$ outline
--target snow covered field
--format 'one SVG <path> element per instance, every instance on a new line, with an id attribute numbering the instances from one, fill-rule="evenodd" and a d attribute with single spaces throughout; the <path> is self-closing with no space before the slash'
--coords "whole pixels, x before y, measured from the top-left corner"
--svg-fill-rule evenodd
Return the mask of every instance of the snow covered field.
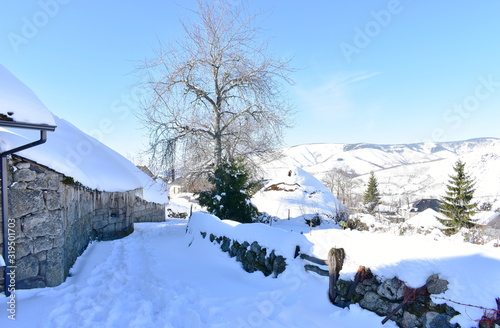
<path id="1" fill-rule="evenodd" d="M 500 191 L 498 187 L 500 183 L 500 139 L 494 138 L 480 138 L 465 141 L 449 142 L 434 142 L 400 145 L 352 144 L 306 144 L 282 149 L 282 156 L 278 159 L 262 165 L 267 177 L 271 178 L 294 165 L 300 167 L 321 181 L 327 172 L 335 168 L 351 171 L 360 176 L 354 180 L 360 182 L 355 192 L 363 194 L 371 170 L 375 173 L 384 202 L 396 204 L 400 202 L 405 205 L 410 202 L 425 198 L 437 198 L 443 195 L 449 175 L 453 173 L 452 169 L 453 165 L 459 158 L 466 163 L 467 170 L 476 180 L 476 201 L 480 203 L 489 202 L 493 204 L 494 208 L 500 207 Z"/>
<path id="2" fill-rule="evenodd" d="M 304 262 L 299 259 L 288 259 L 286 271 L 277 278 L 266 277 L 260 272 L 250 274 L 241 269 L 241 265 L 207 240 L 199 238 L 197 233 L 186 234 L 186 220 L 170 220 L 164 223 L 138 223 L 133 234 L 120 240 L 93 243 L 77 261 L 65 283 L 57 287 L 17 291 L 16 322 L 7 318 L 7 298 L 0 296 L 0 327 L 243 327 L 335 327 L 339 328 L 380 327 L 382 318 L 355 305 L 345 309 L 334 307 L 327 299 L 328 279 L 306 272 L 303 268 Z M 438 241 L 422 236 L 398 237 L 393 235 L 332 229 L 314 230 L 303 235 L 315 244 L 313 252 L 322 258 L 330 247 L 345 247 L 347 258 L 341 278 L 353 277 L 358 265 L 369 265 L 376 274 L 391 277 L 396 275 L 412 286 L 420 286 L 430 274 L 437 273 L 450 282 L 449 290 L 441 296 L 465 303 L 494 308 L 494 298 L 500 296 L 500 249 L 488 245 L 480 246 L 449 240 Z M 464 327 L 473 327 L 482 314 L 481 309 L 455 307 L 464 314 L 455 319 Z M 283 221 L 282 228 L 303 238 L 298 231 L 304 227 L 295 227 Z M 247 225 L 239 229 L 258 239 L 253 225 Z M 397 327 L 392 321 L 382 327 Z"/>

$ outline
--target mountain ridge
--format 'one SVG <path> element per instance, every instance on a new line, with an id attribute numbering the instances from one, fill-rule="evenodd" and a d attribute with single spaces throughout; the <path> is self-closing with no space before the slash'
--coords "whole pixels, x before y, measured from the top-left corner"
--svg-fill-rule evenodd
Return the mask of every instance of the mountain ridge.
<path id="1" fill-rule="evenodd" d="M 266 177 L 272 178 L 295 166 L 301 167 L 306 171 L 321 180 L 333 169 L 342 169 L 352 172 L 356 177 L 358 184 L 357 192 L 362 194 L 369 173 L 373 171 L 376 175 L 383 198 L 389 202 L 400 202 L 403 197 L 406 203 L 423 198 L 437 198 L 443 194 L 449 175 L 453 173 L 453 164 L 459 159 L 465 162 L 467 169 L 477 181 L 476 195 L 479 202 L 497 202 L 500 208 L 500 138 L 486 137 L 468 139 L 463 141 L 425 142 L 406 144 L 379 144 L 365 143 L 347 144 L 335 143 L 307 144 L 281 148 L 281 158 L 262 164 Z"/>

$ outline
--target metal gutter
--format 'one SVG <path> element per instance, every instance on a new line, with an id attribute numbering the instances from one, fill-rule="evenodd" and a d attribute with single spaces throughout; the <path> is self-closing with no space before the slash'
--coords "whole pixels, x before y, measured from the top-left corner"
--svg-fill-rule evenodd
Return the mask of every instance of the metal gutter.
<path id="1" fill-rule="evenodd" d="M 9 247 L 9 232 L 8 191 L 7 159 L 7 156 L 20 151 L 40 145 L 46 142 L 47 138 L 47 131 L 54 131 L 56 127 L 48 125 L 40 125 L 24 123 L 4 121 L 0 121 L 0 126 L 28 129 L 40 131 L 40 139 L 31 143 L 8 150 L 0 153 L 1 161 L 0 165 L 1 183 L 1 212 L 3 224 L 3 257 L 6 265 L 4 268 L 4 292 L 7 297 L 11 295 L 11 290 L 9 290 L 10 279 L 11 281 L 13 279 L 15 284 L 15 274 L 9 279 L 9 272 L 15 272 L 16 268 L 15 257 L 9 258 L 8 245 Z M 9 229 L 15 233 L 15 224 L 14 227 Z"/>

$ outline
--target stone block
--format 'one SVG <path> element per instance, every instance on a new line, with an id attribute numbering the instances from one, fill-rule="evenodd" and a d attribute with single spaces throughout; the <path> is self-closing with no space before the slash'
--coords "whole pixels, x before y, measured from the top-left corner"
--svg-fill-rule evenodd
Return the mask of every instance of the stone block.
<path id="1" fill-rule="evenodd" d="M 20 281 L 34 276 L 38 275 L 39 271 L 39 263 L 38 259 L 34 256 L 32 255 L 28 255 L 28 256 L 21 258 L 16 261 L 17 269 L 16 275 L 16 279 Z"/>
<path id="2" fill-rule="evenodd" d="M 42 167 L 37 165 L 31 164 L 30 166 L 30 170 L 31 170 L 37 173 L 37 174 L 41 174 L 45 175 L 45 173 L 47 169 L 42 169 Z"/>
<path id="3" fill-rule="evenodd" d="M 45 203 L 42 191 L 30 190 L 11 189 L 9 192 L 9 209 L 10 217 L 18 218 L 29 214 L 41 211 L 45 209 Z"/>
<path id="4" fill-rule="evenodd" d="M 41 252 L 37 254 L 36 255 L 36 256 L 40 262 L 40 267 L 41 265 L 41 263 L 47 260 L 47 253 L 48 252 L 45 251 Z"/>
<path id="5" fill-rule="evenodd" d="M 408 312 L 404 312 L 403 315 L 402 320 L 401 318 L 400 324 L 402 328 L 410 328 L 421 327 L 421 324 L 418 319 L 415 315 Z"/>
<path id="6" fill-rule="evenodd" d="M 456 324 L 452 324 L 449 322 L 451 318 L 444 314 L 440 314 L 435 312 L 429 312 L 425 315 L 424 322 L 424 327 L 427 328 L 456 328 L 457 326 Z"/>
<path id="7" fill-rule="evenodd" d="M 28 163 L 24 162 L 20 162 L 15 165 L 18 169 L 29 169 L 31 165 Z"/>
<path id="8" fill-rule="evenodd" d="M 52 249 L 53 247 L 53 243 L 52 239 L 44 236 L 40 237 L 37 237 L 33 242 L 33 253 L 35 254 Z"/>
<path id="9" fill-rule="evenodd" d="M 25 182 L 16 182 L 12 183 L 9 187 L 9 189 L 26 189 L 28 184 Z"/>
<path id="10" fill-rule="evenodd" d="M 63 246 L 65 241 L 65 237 L 64 234 L 59 234 L 61 235 L 54 236 L 52 240 L 52 243 L 54 248 L 61 247 Z M 86 236 L 78 236 L 81 237 L 88 237 Z"/>
<path id="11" fill-rule="evenodd" d="M 92 228 L 97 230 L 101 230 L 105 227 L 109 225 L 109 220 L 108 222 L 107 218 L 94 218 L 94 220 L 92 220 Z"/>
<path id="12" fill-rule="evenodd" d="M 46 212 L 37 213 L 33 215 L 27 216 L 23 219 L 22 230 L 26 236 L 30 238 L 34 238 L 42 236 L 54 236 L 58 235 L 63 234 L 63 230 L 62 219 L 56 215 L 52 212 L 44 211 Z"/>
<path id="13" fill-rule="evenodd" d="M 61 188 L 61 182 L 62 178 L 57 176 L 50 176 L 48 180 L 48 190 L 59 191 Z"/>
<path id="14" fill-rule="evenodd" d="M 381 296 L 374 292 L 370 291 L 365 294 L 363 299 L 358 304 L 363 308 L 371 311 L 383 316 L 391 312 L 399 304 L 389 302 L 382 299 Z M 399 311 L 402 312 L 402 310 Z"/>
<path id="15" fill-rule="evenodd" d="M 42 276 L 39 275 L 18 281 L 16 281 L 16 288 L 19 289 L 26 289 L 41 288 L 46 287 L 45 280 L 46 279 Z"/>
<path id="16" fill-rule="evenodd" d="M 21 258 L 26 256 L 32 253 L 28 242 L 24 242 L 22 243 L 16 243 L 15 248 L 16 246 L 16 258 Z"/>
<path id="17" fill-rule="evenodd" d="M 440 294 L 445 292 L 448 288 L 448 286 L 449 282 L 445 280 L 438 278 L 440 277 L 436 274 L 431 276 L 427 279 L 427 289 L 430 294 Z"/>
<path id="18" fill-rule="evenodd" d="M 400 280 L 395 277 L 394 278 L 386 280 L 382 283 L 380 285 L 377 290 L 377 293 L 381 296 L 391 301 L 402 300 L 404 296 L 404 286 Z"/>
<path id="19" fill-rule="evenodd" d="M 108 225 L 102 229 L 102 233 L 104 237 L 105 238 L 109 238 L 115 234 L 116 232 L 115 224 L 110 224 Z"/>
<path id="20" fill-rule="evenodd" d="M 45 177 L 42 177 L 38 178 L 37 176 L 37 179 L 29 183 L 27 186 L 28 189 L 37 190 L 48 190 L 49 186 L 49 179 Z"/>
<path id="21" fill-rule="evenodd" d="M 52 191 L 47 191 L 43 194 L 44 198 L 47 209 L 51 211 L 56 210 L 62 208 L 62 205 L 61 196 L 58 192 Z"/>
<path id="22" fill-rule="evenodd" d="M 46 285 L 50 287 L 56 286 L 65 281 L 65 277 L 64 254 L 62 248 L 56 248 L 47 251 L 47 262 L 46 260 L 47 265 L 45 274 L 46 280 Z"/>
<path id="23" fill-rule="evenodd" d="M 33 181 L 36 179 L 37 173 L 29 169 L 18 169 L 20 170 L 16 170 L 13 174 L 13 180 L 16 181 L 21 181 L 28 182 Z"/>

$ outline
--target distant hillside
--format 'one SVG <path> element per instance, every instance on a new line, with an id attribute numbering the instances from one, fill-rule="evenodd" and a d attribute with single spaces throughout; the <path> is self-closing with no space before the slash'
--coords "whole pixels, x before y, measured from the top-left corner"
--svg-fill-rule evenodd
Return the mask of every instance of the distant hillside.
<path id="1" fill-rule="evenodd" d="M 466 162 L 468 172 L 476 178 L 476 198 L 480 203 L 487 201 L 494 203 L 496 207 L 500 207 L 500 138 L 478 138 L 464 141 L 448 142 L 430 142 L 410 144 L 381 145 L 375 144 L 309 144 L 283 148 L 281 159 L 262 164 L 268 178 L 273 178 L 282 171 L 294 166 L 301 167 L 321 180 L 328 171 L 334 168 L 342 168 L 354 171 L 360 183 L 358 192 L 364 191 L 368 173 L 374 171 L 379 183 L 379 189 L 384 196 L 384 201 L 392 204 L 405 205 L 420 198 L 438 197 L 443 194 L 449 175 L 453 173 L 452 166 L 459 157 Z"/>

